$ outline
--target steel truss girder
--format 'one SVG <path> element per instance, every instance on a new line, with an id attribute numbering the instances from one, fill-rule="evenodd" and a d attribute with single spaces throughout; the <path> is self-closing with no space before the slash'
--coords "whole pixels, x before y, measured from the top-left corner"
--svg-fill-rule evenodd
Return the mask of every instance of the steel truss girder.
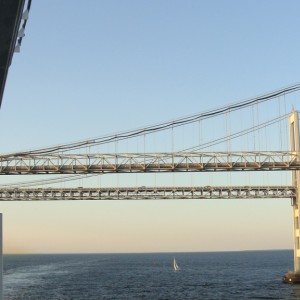
<path id="1" fill-rule="evenodd" d="M 110 173 L 133 173 L 156 172 L 195 172 L 228 171 L 267 171 L 290 170 L 300 170 L 300 166 L 299 153 L 295 152 L 281 151 L 273 151 L 271 152 L 187 152 L 163 153 L 136 153 L 114 154 L 92 154 L 86 155 L 82 154 L 46 155 L 22 154 L 6 155 L 0 156 L 0 175 L 49 174 L 65 174 Z"/>
<path id="2" fill-rule="evenodd" d="M 214 186 L 206 186 L 204 187 L 143 187 L 109 188 L 44 188 L 35 188 L 31 189 L 27 188 L 21 189 L 12 188 L 0 189 L 0 201 L 20 201 L 75 200 L 135 200 L 190 199 L 233 199 L 272 198 L 292 198 L 296 196 L 296 191 L 295 187 L 289 186 L 234 186 L 230 187 Z"/>

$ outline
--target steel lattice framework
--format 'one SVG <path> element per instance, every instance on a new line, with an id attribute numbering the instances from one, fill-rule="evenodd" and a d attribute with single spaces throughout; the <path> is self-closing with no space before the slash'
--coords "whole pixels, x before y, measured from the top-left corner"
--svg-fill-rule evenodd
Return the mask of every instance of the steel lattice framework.
<path id="1" fill-rule="evenodd" d="M 0 156 L 0 175 L 49 174 L 67 174 L 108 173 L 126 173 L 161 172 L 200 172 L 223 171 L 267 171 L 290 170 L 300 170 L 299 152 L 277 151 L 270 152 L 189 152 L 155 153 L 135 153 L 113 154 L 92 154 L 88 155 L 82 154 L 44 155 L 24 154 L 4 155 Z"/>
<path id="2" fill-rule="evenodd" d="M 244 199 L 261 198 L 292 198 L 296 196 L 296 188 L 291 186 L 237 186 L 233 187 L 215 186 L 207 186 L 203 187 L 143 187 L 109 188 L 65 188 L 61 189 L 57 188 L 11 189 L 0 189 L 0 201 L 11 201 L 64 200 L 133 200 L 186 199 L 233 199 L 240 198 Z"/>

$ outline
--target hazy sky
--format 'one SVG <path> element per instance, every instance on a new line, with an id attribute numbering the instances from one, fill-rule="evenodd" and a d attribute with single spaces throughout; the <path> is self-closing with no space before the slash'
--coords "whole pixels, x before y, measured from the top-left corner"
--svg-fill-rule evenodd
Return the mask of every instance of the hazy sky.
<path id="1" fill-rule="evenodd" d="M 20 53 L 14 55 L 9 72 L 0 115 L 1 153 L 13 152 L 70 142 L 143 126 L 207 110 L 268 92 L 298 82 L 300 77 L 299 60 L 300 47 L 299 36 L 300 21 L 299 17 L 300 1 L 253 0 L 249 1 L 214 1 L 140 0 L 116 1 L 40 0 L 33 1 Z M 8 253 L 67 252 L 129 252 L 152 251 L 201 251 L 292 248 L 292 210 L 289 200 L 233 200 L 89 202 L 0 203 L 4 217 L 4 251 Z M 132 180 L 147 185 L 153 185 L 153 178 L 147 183 L 148 177 L 139 179 Z M 117 179 L 111 175 L 107 177 L 107 185 L 115 185 Z M 206 184 L 214 185 L 212 175 L 207 175 Z M 180 184 L 183 178 L 174 174 L 176 184 Z M 293 98 L 293 105 L 299 109 L 299 99 Z M 198 184 L 198 177 L 193 177 L 193 184 Z M 10 180 L 2 176 L 2 182 Z"/>

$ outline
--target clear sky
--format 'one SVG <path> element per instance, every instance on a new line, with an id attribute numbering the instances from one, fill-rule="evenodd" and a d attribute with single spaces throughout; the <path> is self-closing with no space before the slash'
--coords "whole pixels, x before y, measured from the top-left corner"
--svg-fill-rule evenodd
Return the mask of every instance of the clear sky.
<path id="1" fill-rule="evenodd" d="M 156 123 L 222 106 L 268 92 L 300 81 L 299 54 L 300 2 L 272 0 L 221 1 L 133 0 L 123 1 L 33 0 L 28 22 L 20 53 L 14 55 L 9 72 L 0 115 L 0 140 L 1 154 L 70 142 Z M 211 251 L 257 249 L 281 249 L 292 248 L 292 211 L 289 200 L 225 200 L 112 202 L 0 203 L 4 217 L 4 252 L 9 253 L 66 252 L 132 252 L 155 251 Z M 133 181 L 153 186 L 153 179 L 142 178 Z M 117 179 L 107 176 L 107 185 L 115 185 Z M 299 100 L 295 97 L 292 101 L 294 106 L 299 109 Z M 180 183 L 182 177 L 177 176 L 176 184 Z M 209 174 L 208 184 L 214 183 Z M 0 180 L 7 181 L 3 176 Z"/>

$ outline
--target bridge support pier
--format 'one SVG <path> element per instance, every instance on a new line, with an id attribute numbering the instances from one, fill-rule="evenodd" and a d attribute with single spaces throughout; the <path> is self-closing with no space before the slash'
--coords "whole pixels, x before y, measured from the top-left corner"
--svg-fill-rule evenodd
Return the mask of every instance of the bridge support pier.
<path id="1" fill-rule="evenodd" d="M 294 228 L 293 232 L 294 242 L 294 272 L 288 272 L 283 278 L 283 282 L 290 283 L 300 283 L 300 171 L 292 171 L 292 185 L 296 187 L 296 196 L 292 199 Z M 296 152 L 297 160 L 300 160 L 299 153 L 300 149 L 299 126 L 299 122 L 298 111 L 293 111 L 289 117 L 290 139 L 290 149 L 292 152 Z"/>

